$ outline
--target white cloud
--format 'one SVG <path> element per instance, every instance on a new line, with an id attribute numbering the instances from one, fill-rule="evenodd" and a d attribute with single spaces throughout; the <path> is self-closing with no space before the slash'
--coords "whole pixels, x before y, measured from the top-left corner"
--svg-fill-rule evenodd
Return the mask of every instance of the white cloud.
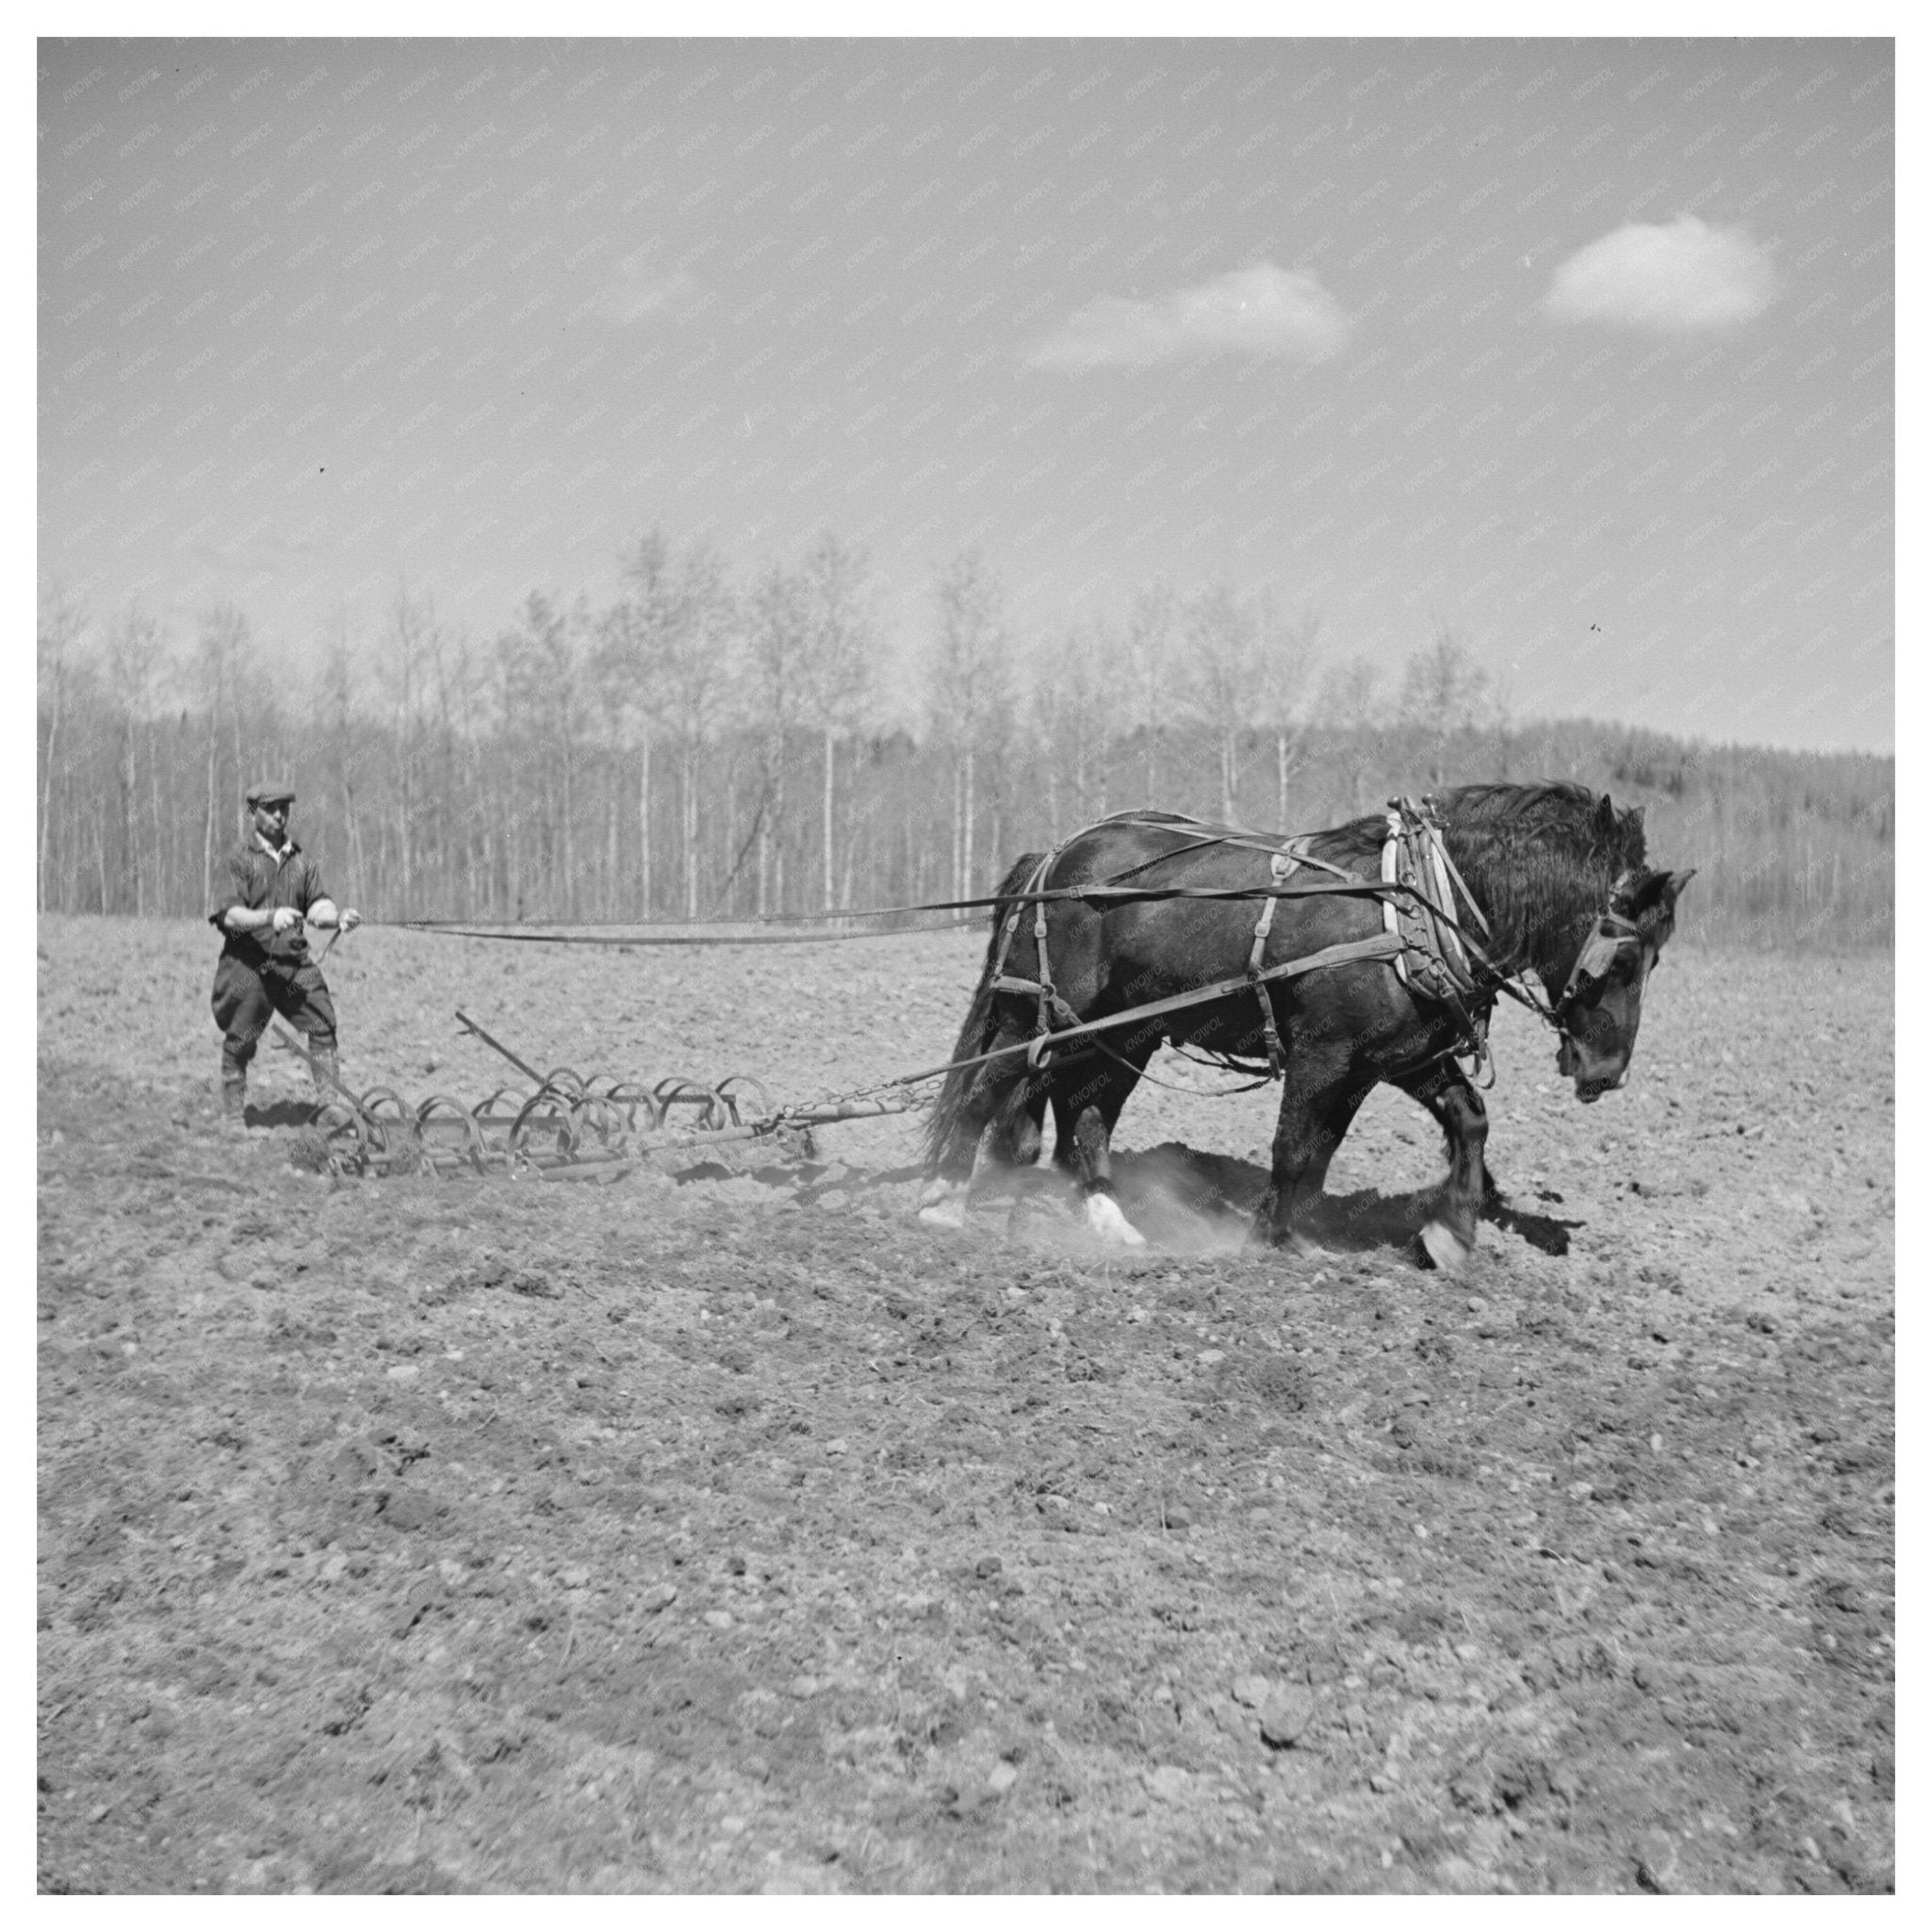
<path id="1" fill-rule="evenodd" d="M 1716 332 L 1743 325 L 1764 311 L 1778 292 L 1779 281 L 1768 253 L 1740 227 L 1712 227 L 1694 216 L 1683 213 L 1667 225 L 1626 224 L 1573 255 L 1557 269 L 1542 307 L 1553 320 L 1599 322 L 1673 335 Z"/>
<path id="2" fill-rule="evenodd" d="M 693 299 L 700 288 L 695 278 L 682 269 L 666 275 L 649 275 L 642 256 L 630 256 L 619 261 L 616 282 L 603 293 L 603 308 L 608 319 L 620 325 L 629 325 Z"/>
<path id="3" fill-rule="evenodd" d="M 1101 367 L 1143 367 L 1208 352 L 1314 363 L 1338 354 L 1346 345 L 1350 325 L 1346 313 L 1312 274 L 1287 271 L 1263 262 L 1146 302 L 1105 295 L 1080 309 L 1030 353 L 1029 367 L 1078 371 Z"/>

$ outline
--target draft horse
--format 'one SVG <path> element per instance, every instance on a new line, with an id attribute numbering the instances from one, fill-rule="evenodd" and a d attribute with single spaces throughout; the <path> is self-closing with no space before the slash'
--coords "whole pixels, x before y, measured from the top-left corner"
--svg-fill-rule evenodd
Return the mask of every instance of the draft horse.
<path id="1" fill-rule="evenodd" d="M 1268 1187 L 1257 1210 L 1252 1238 L 1281 1246 L 1313 1245 L 1313 1216 L 1332 1158 L 1371 1090 L 1385 1081 L 1413 1097 L 1444 1129 L 1450 1171 L 1421 1242 L 1435 1266 L 1453 1269 L 1469 1257 L 1487 1190 L 1485 1105 L 1457 1059 L 1482 1040 L 1500 991 L 1534 1005 L 1558 1034 L 1557 1066 L 1585 1104 L 1624 1084 L 1637 1035 L 1646 981 L 1674 928 L 1676 897 L 1691 875 L 1646 865 L 1641 808 L 1621 808 L 1576 784 L 1465 785 L 1424 801 L 1461 889 L 1455 918 L 1469 943 L 1462 997 L 1436 997 L 1428 973 L 1399 974 L 1391 957 L 1364 958 L 1276 977 L 1264 970 L 1334 947 L 1356 947 L 1384 930 L 1382 864 L 1391 821 L 1376 814 L 1290 841 L 1158 812 L 1126 812 L 1085 829 L 1046 857 L 1027 854 L 1000 887 L 985 969 L 959 1035 L 951 1069 L 928 1124 L 921 1218 L 960 1226 L 978 1157 L 996 1164 L 1038 1158 L 1046 1106 L 1056 1110 L 1056 1160 L 1080 1182 L 1091 1225 L 1124 1244 L 1143 1244 L 1114 1196 L 1108 1143 L 1124 1104 L 1163 1040 L 1242 1067 L 1267 1056 L 1284 1079 Z M 1318 887 L 1305 896 L 1278 896 L 1262 921 L 1256 916 L 1291 850 L 1290 871 Z M 1163 1009 L 1045 1046 L 1044 1036 L 1158 1005 Z M 1234 989 L 1191 1001 L 1180 996 L 1231 982 Z"/>

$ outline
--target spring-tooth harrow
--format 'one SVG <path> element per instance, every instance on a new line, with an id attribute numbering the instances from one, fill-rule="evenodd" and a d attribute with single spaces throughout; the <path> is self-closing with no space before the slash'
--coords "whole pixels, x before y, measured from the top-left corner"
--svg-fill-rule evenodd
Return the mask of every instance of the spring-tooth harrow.
<path id="1" fill-rule="evenodd" d="M 382 1175 L 408 1173 L 502 1174 L 557 1180 L 614 1179 L 656 1154 L 713 1148 L 731 1141 L 766 1140 L 792 1158 L 809 1157 L 808 1128 L 814 1124 L 902 1112 L 911 1104 L 903 1093 L 859 1096 L 788 1108 L 774 1108 L 768 1090 L 753 1075 L 738 1073 L 709 1085 L 675 1074 L 650 1084 L 606 1074 L 583 1075 L 566 1065 L 541 1074 L 458 1009 L 462 1030 L 483 1041 L 536 1085 L 533 1092 L 505 1085 L 473 1108 L 440 1092 L 412 1105 L 392 1087 L 351 1092 L 278 1024 L 275 1042 L 304 1058 L 327 1094 L 312 1124 L 320 1140 L 317 1164 L 336 1175 Z"/>

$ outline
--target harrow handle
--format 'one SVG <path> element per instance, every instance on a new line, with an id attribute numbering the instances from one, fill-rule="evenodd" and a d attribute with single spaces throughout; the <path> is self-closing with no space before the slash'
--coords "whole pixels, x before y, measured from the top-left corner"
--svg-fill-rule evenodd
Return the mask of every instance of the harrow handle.
<path id="1" fill-rule="evenodd" d="M 540 1086 L 543 1084 L 544 1076 L 501 1043 L 460 1009 L 456 1009 L 456 1016 L 466 1032 L 474 1034 Z"/>

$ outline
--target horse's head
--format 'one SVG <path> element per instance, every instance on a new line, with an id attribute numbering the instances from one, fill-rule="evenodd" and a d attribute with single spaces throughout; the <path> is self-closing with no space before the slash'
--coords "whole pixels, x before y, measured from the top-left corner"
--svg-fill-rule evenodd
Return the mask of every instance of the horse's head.
<path id="1" fill-rule="evenodd" d="M 1559 1033 L 1558 1072 L 1574 1079 L 1578 1099 L 1589 1105 L 1624 1083 L 1639 1029 L 1642 998 L 1648 976 L 1674 928 L 1675 897 L 1694 874 L 1686 873 L 1651 872 L 1613 894 L 1608 910 L 1592 921 L 1580 945 L 1554 1011 Z"/>

